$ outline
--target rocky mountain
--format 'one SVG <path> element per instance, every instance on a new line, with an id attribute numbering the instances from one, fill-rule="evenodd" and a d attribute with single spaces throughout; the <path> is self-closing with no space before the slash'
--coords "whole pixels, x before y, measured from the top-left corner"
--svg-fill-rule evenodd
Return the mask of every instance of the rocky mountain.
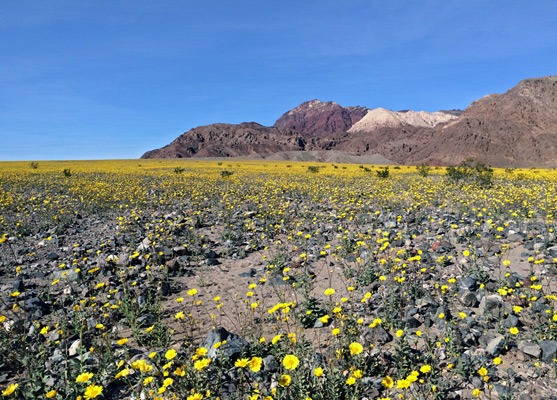
<path id="1" fill-rule="evenodd" d="M 547 76 L 549 77 L 526 79 L 503 94 L 494 94 L 486 96 L 472 103 L 458 119 L 429 133 L 427 140 L 406 158 L 404 162 L 411 163 L 426 161 L 436 164 L 448 164 L 468 158 L 473 158 L 495 166 L 552 167 L 557 165 L 557 76 Z"/>
<path id="2" fill-rule="evenodd" d="M 422 162 L 438 165 L 455 164 L 470 157 L 494 166 L 547 167 L 557 166 L 557 76 L 526 79 L 505 93 L 488 95 L 474 102 L 463 113 L 459 110 L 439 111 L 434 113 L 406 110 L 397 112 L 380 108 L 371 110 L 363 107 L 343 107 L 334 102 L 308 101 L 282 115 L 271 128 L 256 123 L 230 124 L 214 124 L 190 130 L 165 147 L 145 153 L 142 158 L 208 157 L 246 156 L 252 154 L 272 154 L 277 152 L 334 150 L 360 156 L 379 154 L 396 163 L 405 164 L 418 164 Z"/>
<path id="3" fill-rule="evenodd" d="M 313 135 L 348 131 L 351 127 L 365 116 L 369 109 L 362 107 L 342 107 L 338 104 L 332 101 L 324 102 L 317 100 L 311 100 L 300 105 L 284 114 L 275 122 L 274 127 L 281 129 L 285 129 L 296 130 L 302 133 Z"/>
<path id="4" fill-rule="evenodd" d="M 289 130 L 280 130 L 274 127 L 266 127 L 254 122 L 237 124 L 227 124 L 219 123 L 195 128 L 181 135 L 171 143 L 160 149 L 150 151 L 144 154 L 141 158 L 176 158 L 199 157 L 228 157 L 255 154 L 270 154 L 283 151 L 305 150 L 305 140 L 302 134 Z"/>
<path id="5" fill-rule="evenodd" d="M 382 108 L 377 108 L 368 111 L 365 116 L 351 127 L 347 132 L 370 132 L 382 127 L 403 127 L 407 126 L 424 127 L 433 127 L 438 125 L 458 118 L 458 116 L 452 113 L 440 111 L 432 113 L 421 111 L 418 112 L 410 110 L 400 111 L 396 112 Z"/>

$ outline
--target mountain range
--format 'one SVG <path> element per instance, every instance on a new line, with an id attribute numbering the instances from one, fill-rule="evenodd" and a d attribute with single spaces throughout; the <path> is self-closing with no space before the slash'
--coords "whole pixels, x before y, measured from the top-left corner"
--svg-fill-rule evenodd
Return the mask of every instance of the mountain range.
<path id="1" fill-rule="evenodd" d="M 373 156 L 387 163 L 410 164 L 451 165 L 470 158 L 493 166 L 504 167 L 557 167 L 557 75 L 523 80 L 505 93 L 487 95 L 475 101 L 464 110 L 443 110 L 431 113 L 411 110 L 393 111 L 382 108 L 370 109 L 363 107 L 343 107 L 334 102 L 308 101 L 285 113 L 270 127 L 251 122 L 236 124 L 219 123 L 195 128 L 182 134 L 171 143 L 159 149 L 146 152 L 141 158 L 226 157 L 259 157 L 279 159 L 281 154 L 293 154 L 303 152 L 322 155 L 330 151 L 352 161 L 359 156 Z"/>

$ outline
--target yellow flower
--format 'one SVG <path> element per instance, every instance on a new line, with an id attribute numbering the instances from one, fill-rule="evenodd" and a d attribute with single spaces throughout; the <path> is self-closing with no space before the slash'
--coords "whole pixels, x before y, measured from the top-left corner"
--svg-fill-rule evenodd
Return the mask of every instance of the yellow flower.
<path id="1" fill-rule="evenodd" d="M 208 352 L 208 351 L 205 347 L 201 347 L 196 349 L 196 355 L 202 357 L 200 356 L 205 356 Z M 217 348 L 221 346 L 216 346 L 216 344 L 212 347 Z M 220 343 L 224 343 L 222 342 L 217 342 Z"/>
<path id="2" fill-rule="evenodd" d="M 117 341 L 118 346 L 119 345 L 123 345 L 128 342 L 128 339 L 126 338 L 124 338 Z"/>
<path id="3" fill-rule="evenodd" d="M 195 393 L 192 395 L 187 397 L 187 400 L 201 400 L 203 399 L 203 395 L 199 393 Z"/>
<path id="4" fill-rule="evenodd" d="M 79 383 L 85 383 L 89 381 L 93 376 L 94 374 L 92 373 L 86 372 L 81 374 L 76 378 L 76 382 Z"/>
<path id="5" fill-rule="evenodd" d="M 356 379 L 352 376 L 350 377 L 346 380 L 346 384 L 349 385 L 353 385 L 356 381 Z"/>
<path id="6" fill-rule="evenodd" d="M 285 387 L 289 386 L 291 381 L 291 377 L 288 375 L 281 375 L 281 376 L 278 383 L 281 387 Z"/>
<path id="7" fill-rule="evenodd" d="M 260 371 L 262 364 L 262 358 L 258 357 L 252 357 L 252 358 L 249 364 L 249 368 L 252 372 L 256 372 Z"/>
<path id="8" fill-rule="evenodd" d="M 518 334 L 519 332 L 518 328 L 517 327 L 513 327 L 509 329 L 510 333 L 514 335 Z"/>
<path id="9" fill-rule="evenodd" d="M 396 335 L 396 336 L 400 338 L 404 333 L 404 331 L 402 330 L 397 330 Z"/>
<path id="10" fill-rule="evenodd" d="M 167 360 L 171 360 L 176 357 L 177 353 L 174 349 L 170 349 L 165 353 L 165 357 Z"/>
<path id="11" fill-rule="evenodd" d="M 486 376 L 487 374 L 487 370 L 483 367 L 482 366 L 478 372 L 480 376 Z"/>
<path id="12" fill-rule="evenodd" d="M 335 336 L 339 334 L 340 332 L 341 331 L 337 328 L 336 328 L 332 330 L 332 335 Z"/>
<path id="13" fill-rule="evenodd" d="M 497 357 L 493 359 L 493 363 L 496 365 L 498 365 L 502 363 L 502 360 L 498 357 Z"/>
<path id="14" fill-rule="evenodd" d="M 173 384 L 174 380 L 171 378 L 166 378 L 163 382 L 163 386 L 166 387 L 167 387 Z"/>
<path id="15" fill-rule="evenodd" d="M 363 346 L 357 342 L 352 342 L 349 346 L 350 351 L 351 355 L 356 355 L 360 354 L 363 350 Z"/>
<path id="16" fill-rule="evenodd" d="M 403 380 L 397 380 L 397 389 L 406 389 L 410 387 L 411 383 L 411 382 L 405 379 L 401 379 Z"/>
<path id="17" fill-rule="evenodd" d="M 335 289 L 329 288 L 325 290 L 324 294 L 329 296 L 334 294 L 336 292 Z"/>
<path id="18" fill-rule="evenodd" d="M 53 398 L 57 395 L 57 391 L 56 390 L 52 390 L 47 393 L 46 393 L 45 397 L 49 398 Z"/>
<path id="19" fill-rule="evenodd" d="M 248 364 L 250 360 L 247 358 L 243 358 L 245 359 L 239 359 L 235 362 L 235 366 L 241 368 L 246 367 Z"/>
<path id="20" fill-rule="evenodd" d="M 464 250 L 466 251 L 463 251 L 463 255 L 466 257 L 467 257 L 471 254 L 470 253 L 468 250 Z"/>
<path id="21" fill-rule="evenodd" d="M 187 294 L 191 296 L 194 296 L 197 292 L 197 290 L 196 289 L 192 289 L 188 291 Z"/>
<path id="22" fill-rule="evenodd" d="M 181 311 L 175 314 L 175 319 L 184 319 L 185 317 L 184 313 Z"/>
<path id="23" fill-rule="evenodd" d="M 19 385 L 16 383 L 14 384 L 9 385 L 6 389 L 2 391 L 2 396 L 8 396 L 12 394 L 16 390 Z"/>
<path id="24" fill-rule="evenodd" d="M 152 370 L 153 368 L 151 365 L 147 364 L 145 360 L 138 360 L 134 362 L 129 365 L 134 369 L 143 372 L 148 372 Z"/>
<path id="25" fill-rule="evenodd" d="M 194 363 L 194 368 L 198 370 L 198 371 L 202 371 L 205 368 L 211 363 L 211 359 L 210 358 L 206 358 L 206 359 L 199 360 Z"/>
<path id="26" fill-rule="evenodd" d="M 426 373 L 430 372 L 431 370 L 431 366 L 429 365 L 422 365 L 424 366 L 420 367 L 420 372 L 425 374 Z"/>
<path id="27" fill-rule="evenodd" d="M 129 369 L 127 368 L 117 373 L 117 376 L 116 374 L 115 379 L 117 379 L 123 376 L 128 376 L 130 373 Z"/>
<path id="28" fill-rule="evenodd" d="M 481 393 L 481 390 L 477 388 L 473 390 L 473 396 L 475 397 L 479 397 Z"/>
<path id="29" fill-rule="evenodd" d="M 93 384 L 92 384 L 86 388 L 84 396 L 84 399 L 88 400 L 96 397 L 102 393 L 103 388 L 104 387 Z"/>
<path id="30" fill-rule="evenodd" d="M 313 374 L 318 377 L 322 376 L 323 374 L 323 369 L 321 367 L 317 367 L 319 368 L 314 369 Z"/>
<path id="31" fill-rule="evenodd" d="M 299 359 L 294 355 L 286 355 L 283 360 L 283 365 L 286 369 L 291 370 L 292 370 L 296 369 L 299 364 Z"/>
<path id="32" fill-rule="evenodd" d="M 323 323 L 327 323 L 330 317 L 328 316 L 330 315 L 324 315 L 323 317 L 319 318 L 319 322 L 320 321 Z"/>
<path id="33" fill-rule="evenodd" d="M 394 384 L 394 382 L 392 378 L 388 376 L 386 376 L 382 381 L 382 385 L 388 389 L 392 388 Z"/>

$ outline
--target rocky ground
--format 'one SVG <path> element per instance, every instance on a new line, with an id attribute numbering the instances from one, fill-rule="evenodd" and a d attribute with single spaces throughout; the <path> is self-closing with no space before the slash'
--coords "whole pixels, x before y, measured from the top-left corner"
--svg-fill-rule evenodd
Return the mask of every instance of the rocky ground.
<path id="1" fill-rule="evenodd" d="M 371 398 L 469 398 L 540 399 L 557 398 L 557 311 L 555 307 L 557 250 L 553 217 L 556 203 L 554 176 L 518 181 L 502 172 L 491 187 L 449 183 L 444 176 L 420 177 L 408 168 L 381 180 L 356 166 L 344 170 L 327 166 L 313 173 L 304 165 L 270 171 L 271 165 L 248 171 L 237 166 L 227 177 L 215 163 L 180 171 L 155 168 L 151 171 L 97 175 L 95 171 L 75 174 L 69 180 L 56 173 L 3 172 L 2 221 L 5 233 L 0 244 L 0 341 L 0 388 L 16 398 L 93 396 L 97 385 L 105 398 Z M 76 382 L 83 373 L 93 373 L 88 381 Z M 291 368 L 289 356 L 295 356 L 300 365 Z M 42 182 L 43 193 L 31 190 Z"/>

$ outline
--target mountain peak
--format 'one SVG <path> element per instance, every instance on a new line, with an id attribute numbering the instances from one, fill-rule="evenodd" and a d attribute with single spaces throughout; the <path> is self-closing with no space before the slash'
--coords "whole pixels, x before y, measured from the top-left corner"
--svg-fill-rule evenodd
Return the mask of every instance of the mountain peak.
<path id="1" fill-rule="evenodd" d="M 315 99 L 303 103 L 289 111 L 285 113 L 275 122 L 274 127 L 281 129 L 289 129 L 296 130 L 300 132 L 313 135 L 347 131 L 353 125 L 363 117 L 368 109 L 361 107 L 343 107 L 333 101 L 325 102 Z"/>

